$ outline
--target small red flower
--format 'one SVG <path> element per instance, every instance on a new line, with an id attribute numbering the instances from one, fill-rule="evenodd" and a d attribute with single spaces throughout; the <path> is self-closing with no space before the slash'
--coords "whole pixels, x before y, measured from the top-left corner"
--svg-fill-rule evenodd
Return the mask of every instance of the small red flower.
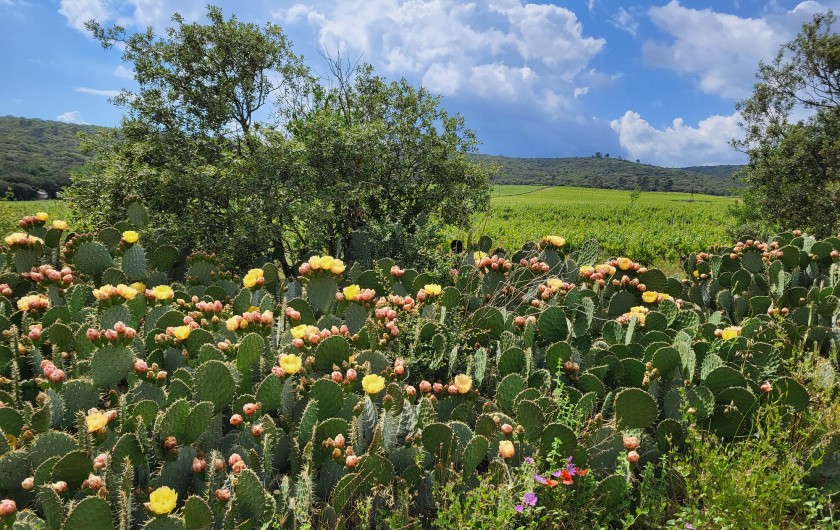
<path id="1" fill-rule="evenodd" d="M 568 471 L 564 469 L 564 470 L 561 471 L 561 475 L 562 483 L 565 485 L 572 485 L 573 483 L 573 479 L 572 474 Z"/>
<path id="2" fill-rule="evenodd" d="M 576 474 L 579 476 L 585 476 L 590 471 L 587 469 L 577 469 Z"/>
<path id="3" fill-rule="evenodd" d="M 549 486 L 550 487 L 554 487 L 558 485 L 558 481 L 557 481 L 550 478 L 546 479 L 545 485 Z"/>

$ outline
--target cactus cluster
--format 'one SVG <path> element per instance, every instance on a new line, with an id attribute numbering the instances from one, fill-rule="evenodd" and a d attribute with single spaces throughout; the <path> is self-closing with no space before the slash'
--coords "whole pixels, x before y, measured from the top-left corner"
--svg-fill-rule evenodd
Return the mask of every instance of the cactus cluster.
<path id="1" fill-rule="evenodd" d="M 593 473 L 605 503 L 630 486 L 616 468 L 623 459 L 638 467 L 682 446 L 689 424 L 729 439 L 747 435 L 761 407 L 776 402 L 792 418 L 809 406 L 809 392 L 785 371 L 786 362 L 801 345 L 826 350 L 840 339 L 840 239 L 818 240 L 791 232 L 766 243 L 745 240 L 726 253 L 690 255 L 683 279 L 620 257 L 598 264 L 598 244 L 591 241 L 571 253 L 557 236 L 507 253 L 485 238 L 456 256 L 448 278 L 403 268 L 386 258 L 367 271 L 324 256 L 305 261 L 297 278 L 283 278 L 274 263 L 249 271 L 240 282 L 212 255 L 185 256 L 147 231 L 144 207 L 136 202 L 128 207 L 129 221 L 95 234 L 75 234 L 34 221 L 21 224 L 27 235 L 8 244 L 0 274 L 0 442 L 0 518 L 17 528 L 178 528 L 347 527 L 361 524 L 355 502 L 368 497 L 408 499 L 418 520 L 434 518 L 436 486 L 451 482 L 468 488 L 485 479 L 502 485 L 525 460 L 556 451 Z M 840 492 L 840 483 L 831 459 L 815 458 L 811 482 Z M 817 452 L 834 452 L 840 436 L 828 436 Z M 827 360 L 820 368 L 822 378 L 834 381 L 834 368 Z M 558 391 L 575 412 L 560 408 Z"/>

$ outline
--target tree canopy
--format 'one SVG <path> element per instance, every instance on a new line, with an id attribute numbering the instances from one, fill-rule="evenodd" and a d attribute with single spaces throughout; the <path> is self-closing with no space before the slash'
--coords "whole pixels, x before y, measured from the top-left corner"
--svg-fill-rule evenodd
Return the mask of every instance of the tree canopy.
<path id="1" fill-rule="evenodd" d="M 831 29 L 837 18 L 831 11 L 815 15 L 811 22 L 804 24 L 796 39 L 783 45 L 771 63 L 760 63 L 753 95 L 735 106 L 741 115 L 745 136 L 732 142 L 733 146 L 746 152 L 750 158 L 743 177 L 749 188 L 745 194 L 748 216 L 782 228 L 804 228 L 821 237 L 836 232 L 840 227 L 840 105 L 840 36 Z M 809 113 L 807 118 L 793 121 L 794 116 L 803 111 Z"/>
<path id="2" fill-rule="evenodd" d="M 124 215 L 123 205 L 128 197 L 138 196 L 151 210 L 153 226 L 187 248 L 217 252 L 243 267 L 260 258 L 277 259 L 288 274 L 303 252 L 324 250 L 339 256 L 353 251 L 352 238 L 367 257 L 375 257 L 383 247 L 382 226 L 399 226 L 405 237 L 434 234 L 436 223 L 468 224 L 472 212 L 487 206 L 489 199 L 488 169 L 469 160 L 478 142 L 459 116 L 451 116 L 441 107 L 439 98 L 402 80 L 391 82 L 375 75 L 369 65 L 346 69 L 335 60 L 332 79 L 317 80 L 293 50 L 281 28 L 271 23 L 260 26 L 224 17 L 220 9 L 209 6 L 206 24 L 185 22 L 178 13 L 162 38 L 151 29 L 128 36 L 122 27 L 104 28 L 92 20 L 87 27 L 106 49 L 121 44 L 124 60 L 133 64 L 138 91 L 124 90 L 113 102 L 127 110 L 119 131 L 88 137 L 84 146 L 95 154 L 95 174 L 77 176 L 66 194 L 94 227 L 112 224 Z"/>

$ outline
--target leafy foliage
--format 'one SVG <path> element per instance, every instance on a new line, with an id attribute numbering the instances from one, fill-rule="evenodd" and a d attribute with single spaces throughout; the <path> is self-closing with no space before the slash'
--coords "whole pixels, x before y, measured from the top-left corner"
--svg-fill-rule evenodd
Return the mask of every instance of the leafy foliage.
<path id="1" fill-rule="evenodd" d="M 123 92 L 114 102 L 128 109 L 119 133 L 112 131 L 87 140 L 85 146 L 96 154 L 94 174 L 78 176 L 66 194 L 78 210 L 78 216 L 100 229 L 124 217 L 123 201 L 136 196 L 149 208 L 151 224 L 180 247 L 215 252 L 239 269 L 273 258 L 288 276 L 294 264 L 307 253 L 322 249 L 336 256 L 351 255 L 351 238 L 357 233 L 368 238 L 367 254 L 382 258 L 388 246 L 378 245 L 384 226 L 400 224 L 406 236 L 427 243 L 440 223 L 468 224 L 472 212 L 486 206 L 488 198 L 487 170 L 465 158 L 477 141 L 460 116 L 449 116 L 440 106 L 440 99 L 403 81 L 389 83 L 373 74 L 369 66 L 347 71 L 337 62 L 335 88 L 322 88 L 307 70 L 278 25 L 261 27 L 224 18 L 219 8 L 208 7 L 209 24 L 186 24 L 178 14 L 173 17 L 174 25 L 159 39 L 152 30 L 128 36 L 121 27 L 106 29 L 93 22 L 88 27 L 104 47 L 123 46 L 123 60 L 133 62 L 138 92 Z M 419 250 L 409 257 L 412 263 L 423 264 Z"/>
<path id="2" fill-rule="evenodd" d="M 772 63 L 760 63 L 753 95 L 736 106 L 741 115 L 745 136 L 732 141 L 733 146 L 746 152 L 751 157 L 743 178 L 750 188 L 745 195 L 747 209 L 743 214 L 747 220 L 758 219 L 772 226 L 786 228 L 803 227 L 823 236 L 835 233 L 840 227 L 840 213 L 837 207 L 840 202 L 840 114 L 840 36 L 832 28 L 837 16 L 830 12 L 815 15 L 812 21 L 803 25 L 802 29 L 794 40 L 782 46 Z M 803 110 L 811 114 L 806 119 L 792 122 L 793 112 Z M 786 201 L 784 208 L 777 207 L 780 200 Z"/>

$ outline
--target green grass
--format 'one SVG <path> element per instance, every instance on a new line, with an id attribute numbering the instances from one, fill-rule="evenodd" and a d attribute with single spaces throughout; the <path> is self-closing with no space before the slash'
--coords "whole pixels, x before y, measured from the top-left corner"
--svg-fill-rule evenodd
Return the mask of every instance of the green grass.
<path id="1" fill-rule="evenodd" d="M 472 235 L 486 234 L 492 237 L 497 245 L 510 249 L 519 247 L 527 241 L 537 240 L 545 235 L 562 235 L 573 248 L 589 238 L 596 238 L 602 245 L 603 257 L 627 255 L 672 271 L 677 268 L 680 257 L 709 247 L 730 244 L 724 229 L 734 221 L 728 210 L 738 199 L 734 198 L 676 193 L 642 192 L 633 200 L 631 192 L 572 187 L 549 187 L 533 185 L 500 185 L 493 188 L 490 213 L 476 216 Z M 7 234 L 16 230 L 17 219 L 43 210 L 49 213 L 51 219 L 62 218 L 71 222 L 69 206 L 62 201 L 0 201 L 0 233 Z M 466 239 L 468 234 L 452 229 L 447 237 Z"/>
<path id="2" fill-rule="evenodd" d="M 11 232 L 20 231 L 16 223 L 23 217 L 29 215 L 33 215 L 41 211 L 47 212 L 50 216 L 50 220 L 61 219 L 71 222 L 69 209 L 71 208 L 63 201 L 59 200 L 44 200 L 40 201 L 0 201 L 0 234 L 3 238 Z"/>
<path id="3" fill-rule="evenodd" d="M 590 238 L 600 241 L 605 256 L 629 255 L 649 263 L 674 263 L 687 254 L 730 243 L 724 229 L 734 221 L 728 209 L 739 199 L 734 198 L 680 193 L 642 192 L 633 200 L 632 192 L 573 187 L 553 187 L 504 185 L 495 187 L 492 194 L 490 213 L 476 216 L 472 234 L 488 234 L 497 245 L 510 249 L 546 235 L 559 235 L 565 237 L 569 245 L 575 246 Z M 467 233 L 454 230 L 447 235 L 466 239 Z"/>

